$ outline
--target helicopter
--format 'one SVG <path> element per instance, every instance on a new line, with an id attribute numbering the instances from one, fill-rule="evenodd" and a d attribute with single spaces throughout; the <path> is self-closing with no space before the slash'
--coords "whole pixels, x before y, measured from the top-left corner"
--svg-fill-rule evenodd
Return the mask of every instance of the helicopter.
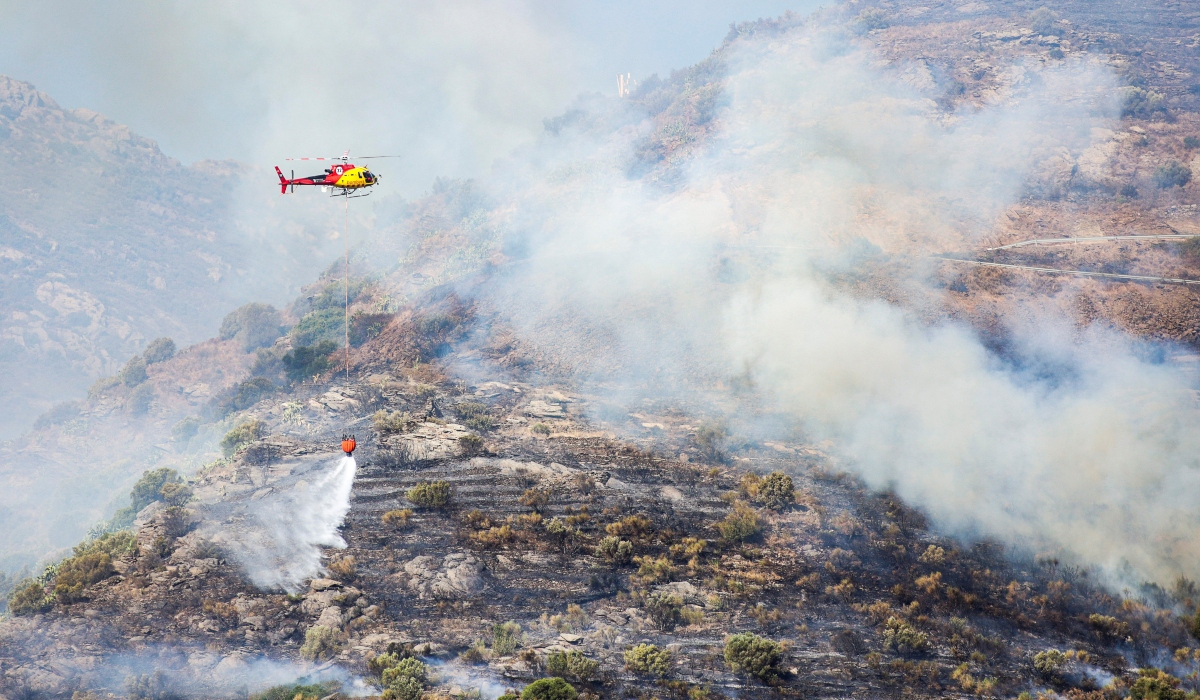
<path id="1" fill-rule="evenodd" d="M 287 194 L 289 187 L 294 194 L 295 186 L 320 186 L 323 191 L 330 191 L 332 196 L 344 196 L 350 198 L 370 195 L 369 189 L 379 181 L 380 176 L 373 173 L 365 166 L 357 166 L 349 161 L 349 149 L 341 157 L 323 158 L 289 158 L 285 160 L 310 161 L 341 161 L 325 169 L 323 174 L 296 178 L 294 169 L 290 178 L 284 176 L 279 166 L 274 166 L 280 181 L 281 194 Z M 367 156 L 360 159 L 397 157 L 395 156 Z"/>

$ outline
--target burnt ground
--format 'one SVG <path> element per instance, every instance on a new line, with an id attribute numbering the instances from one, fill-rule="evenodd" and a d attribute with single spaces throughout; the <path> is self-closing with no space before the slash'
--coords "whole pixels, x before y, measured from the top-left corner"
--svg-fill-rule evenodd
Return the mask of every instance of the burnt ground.
<path id="1" fill-rule="evenodd" d="M 66 696 L 77 690 L 126 695 L 130 678 L 160 670 L 176 689 L 243 676 L 260 657 L 294 661 L 296 675 L 335 666 L 369 678 L 368 660 L 390 648 L 405 647 L 439 669 L 431 692 L 522 686 L 544 675 L 549 654 L 576 649 L 599 664 L 595 672 L 571 682 L 599 697 L 929 697 L 1006 696 L 1049 688 L 1078 697 L 1120 694 L 1144 664 L 1165 667 L 1182 677 L 1194 670 L 1191 655 L 1171 655 L 1192 643 L 1182 614 L 1195 607 L 1194 588 L 1114 596 L 1089 581 L 1088 573 L 1053 561 L 1035 561 L 986 541 L 967 546 L 936 536 L 919 515 L 890 495 L 870 492 L 838 469 L 817 444 L 714 444 L 700 420 L 660 405 L 626 417 L 627 439 L 589 415 L 589 396 L 574 389 L 507 380 L 468 385 L 422 365 L 414 370 L 303 386 L 300 394 L 261 403 L 253 411 L 270 425 L 266 436 L 203 470 L 193 482 L 196 497 L 183 511 L 152 504 L 141 516 L 138 552 L 118 560 L 115 575 L 89 587 L 83 601 L 4 621 L 0 676 L 5 697 Z M 342 534 L 349 546 L 324 550 L 327 573 L 296 594 L 258 590 L 247 581 L 237 560 L 215 543 L 206 524 L 229 503 L 265 499 L 298 460 L 333 463 L 337 433 L 348 423 L 359 434 L 359 468 Z M 784 645 L 776 675 L 764 681 L 732 673 L 722 654 L 727 636 L 750 631 Z M 784 471 L 794 479 L 795 501 L 774 510 L 756 498 L 744 475 Z M 649 642 L 673 651 L 671 672 L 662 678 L 632 673 L 622 661 L 626 648 Z M 306 662 L 299 657 L 306 630 L 318 624 L 336 630 L 336 646 L 329 661 Z M 762 530 L 743 541 L 724 539 L 714 525 L 738 508 L 754 510 Z M 405 497 L 413 485 L 447 481 L 452 496 L 443 508 L 420 508 Z M 596 555 L 595 545 L 611 531 L 631 543 L 633 560 L 616 564 Z M 509 654 L 494 651 L 493 625 L 511 621 L 521 625 L 520 643 Z M 1035 670 L 1033 656 L 1048 649 L 1073 652 L 1065 666 L 1047 675 Z M 681 607 L 674 625 L 651 616 L 655 594 L 677 595 Z M 887 626 L 903 625 L 926 640 L 911 647 L 888 642 Z M 478 454 L 464 455 L 458 437 L 478 433 L 484 438 Z M 379 410 L 408 417 L 371 427 L 365 417 Z M 302 417 L 270 418 L 288 403 L 305 405 Z M 384 522 L 383 513 L 411 508 L 407 522 Z M 567 524 L 568 536 L 555 536 L 550 521 Z M 118 672 L 127 658 L 139 659 L 137 670 Z M 213 693 L 238 694 L 225 680 Z"/>

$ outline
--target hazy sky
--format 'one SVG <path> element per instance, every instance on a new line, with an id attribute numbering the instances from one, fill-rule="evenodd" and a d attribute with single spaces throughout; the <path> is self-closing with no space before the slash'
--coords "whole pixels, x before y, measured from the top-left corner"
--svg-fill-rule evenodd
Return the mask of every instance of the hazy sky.
<path id="1" fill-rule="evenodd" d="M 334 155 L 349 147 L 355 153 L 398 153 L 405 158 L 386 164 L 393 186 L 410 195 L 421 191 L 435 175 L 471 175 L 537 132 L 544 117 L 553 116 L 582 91 L 616 92 L 615 74 L 629 71 L 636 80 L 701 61 L 719 43 L 733 22 L 817 9 L 818 0 L 667 0 L 662 2 L 525 0 L 413 2 L 358 4 L 305 0 L 209 1 L 123 0 L 117 2 L 0 0 L 0 73 L 32 82 L 66 107 L 91 107 L 159 142 L 165 152 L 186 162 L 207 158 L 229 158 L 270 165 L 286 156 Z"/>

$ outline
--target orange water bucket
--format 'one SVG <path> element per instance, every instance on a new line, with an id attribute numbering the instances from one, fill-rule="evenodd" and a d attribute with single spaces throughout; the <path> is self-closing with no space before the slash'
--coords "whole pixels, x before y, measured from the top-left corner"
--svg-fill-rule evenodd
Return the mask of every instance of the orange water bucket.
<path id="1" fill-rule="evenodd" d="M 341 448 L 346 455 L 352 455 L 352 454 L 356 448 L 356 441 L 353 435 L 344 435 L 341 442 Z"/>

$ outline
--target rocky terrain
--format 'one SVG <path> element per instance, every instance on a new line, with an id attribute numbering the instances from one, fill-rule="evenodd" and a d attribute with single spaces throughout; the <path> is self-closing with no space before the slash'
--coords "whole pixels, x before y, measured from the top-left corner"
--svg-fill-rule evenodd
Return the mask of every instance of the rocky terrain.
<path id="1" fill-rule="evenodd" d="M 890 491 L 867 488 L 837 450 L 761 399 L 770 389 L 697 361 L 703 351 L 681 343 L 680 357 L 630 357 L 611 317 L 579 313 L 561 280 L 572 268 L 538 276 L 537 236 L 558 222 L 528 202 L 584 200 L 570 179 L 589 168 L 574 162 L 516 193 L 490 183 L 439 181 L 389 235 L 355 252 L 350 350 L 339 349 L 341 311 L 336 269 L 305 290 L 257 345 L 229 335 L 146 367 L 154 399 L 142 406 L 122 380 L 103 383 L 65 419 L 48 419 L 6 453 L 94 486 L 85 507 L 93 535 L 56 567 L 79 537 L 32 536 L 8 579 L 9 615 L 0 624 L 0 694 L 9 697 L 241 697 L 277 684 L 274 697 L 388 693 L 385 697 L 496 697 L 544 678 L 563 677 L 584 697 L 971 697 L 1182 698 L 1200 691 L 1196 583 L 1185 578 L 1120 588 L 1100 572 L 983 537 L 953 538 Z M 886 302 L 930 323 L 963 320 L 1001 357 L 1014 321 L 1053 311 L 1076 327 L 1108 326 L 1151 344 L 1164 363 L 1193 366 L 1199 331 L 1194 286 L 1115 281 L 969 266 L 932 257 L 1200 280 L 1200 249 L 1188 239 L 1083 242 L 988 250 L 1028 239 L 1200 233 L 1193 173 L 1200 144 L 1197 17 L 1185 3 L 1060 4 L 850 2 L 820 18 L 874 49 L 881 70 L 895 70 L 949 121 L 1003 100 L 1026 76 L 1072 59 L 1106 67 L 1116 76 L 1114 118 L 1082 148 L 1041 152 L 1018 200 L 984 223 L 880 209 L 866 190 L 851 231 L 830 249 L 858 248 L 852 269 L 830 264 L 819 277 L 830 293 Z M 809 19 L 789 16 L 738 25 L 709 60 L 661 80 L 647 80 L 619 112 L 586 106 L 547 122 L 547 137 L 637 132 L 625 174 L 655 193 L 686 190 L 690 167 L 720 135 L 727 62 L 743 41 L 783 42 Z M 770 224 L 757 192 L 736 182 L 728 187 L 735 228 L 711 266 L 721 284 L 763 263 L 745 251 Z M 113 440 L 145 449 L 115 454 L 97 474 L 82 456 L 90 445 Z M 657 308 L 632 295 L 613 306 L 617 322 Z M 347 472 L 337 445 L 345 432 L 357 436 L 356 472 Z M 562 308 L 532 319 L 522 315 L 529 298 L 560 303 Z M 666 296 L 673 280 L 620 279 Z M 13 527 L 28 529 L 39 502 L 31 497 Z"/>

